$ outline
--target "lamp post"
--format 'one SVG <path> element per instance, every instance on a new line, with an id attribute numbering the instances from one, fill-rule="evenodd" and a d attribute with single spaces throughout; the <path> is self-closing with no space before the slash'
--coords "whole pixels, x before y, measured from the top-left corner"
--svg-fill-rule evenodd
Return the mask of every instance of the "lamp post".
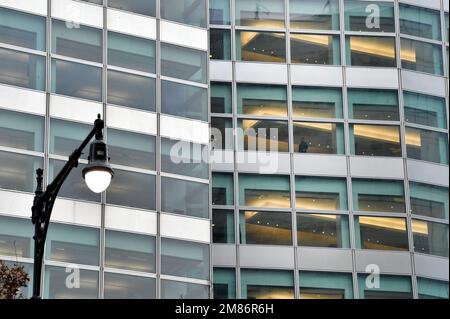
<path id="1" fill-rule="evenodd" d="M 108 149 L 103 139 L 104 121 L 100 119 L 100 113 L 94 123 L 94 127 L 78 148 L 70 155 L 68 160 L 51 184 L 50 183 L 44 191 L 43 186 L 43 170 L 39 168 L 36 172 L 37 185 L 32 210 L 32 222 L 35 226 L 34 247 L 33 299 L 40 299 L 40 291 L 43 256 L 46 238 L 52 211 L 56 198 L 61 187 L 73 168 L 78 166 L 78 161 L 82 154 L 83 150 L 95 135 L 95 140 L 91 143 L 88 160 L 88 165 L 83 169 L 82 174 L 88 187 L 95 193 L 100 193 L 107 189 L 113 177 L 114 173 L 109 164 Z"/>

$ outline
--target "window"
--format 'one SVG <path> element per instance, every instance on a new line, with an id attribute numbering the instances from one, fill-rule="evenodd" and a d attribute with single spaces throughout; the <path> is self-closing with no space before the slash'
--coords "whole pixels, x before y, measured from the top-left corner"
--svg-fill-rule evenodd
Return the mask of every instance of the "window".
<path id="1" fill-rule="evenodd" d="M 161 71 L 162 75 L 179 79 L 203 83 L 207 83 L 207 57 L 206 52 L 196 50 L 165 43 L 161 43 Z"/>
<path id="2" fill-rule="evenodd" d="M 229 0 L 210 0 L 209 3 L 209 8 L 210 24 L 223 25 L 229 25 L 230 23 L 230 4 Z"/>
<path id="3" fill-rule="evenodd" d="M 445 100 L 442 98 L 420 94 L 405 91 L 403 96 L 404 102 L 405 122 L 445 129 L 447 128 L 446 117 L 446 111 Z"/>
<path id="4" fill-rule="evenodd" d="M 366 280 L 370 280 L 370 274 L 359 274 L 358 277 L 359 294 L 360 299 L 412 299 L 412 286 L 410 277 L 402 276 L 381 275 L 379 279 L 380 283 L 379 287 L 374 287 L 366 285 Z"/>
<path id="5" fill-rule="evenodd" d="M 134 37 L 129 35 L 122 34 L 109 31 L 108 34 L 108 64 L 124 68 L 150 73 L 156 73 L 155 56 L 155 41 L 141 38 Z"/>
<path id="6" fill-rule="evenodd" d="M 155 210 L 155 193 L 156 179 L 154 175 L 150 175 L 115 169 L 114 172 L 114 177 L 110 185 L 107 190 L 106 196 L 108 204 L 125 206 L 145 209 L 150 210 Z"/>
<path id="7" fill-rule="evenodd" d="M 292 271 L 269 270 L 245 269 L 241 269 L 241 299 L 294 299 L 294 277 Z"/>
<path id="8" fill-rule="evenodd" d="M 291 62 L 295 63 L 323 65 L 341 65 L 340 36 L 315 34 L 307 34 L 291 33 L 290 37 L 291 45 Z"/>
<path id="9" fill-rule="evenodd" d="M 366 216 L 357 216 L 355 219 L 355 235 L 356 247 L 362 249 L 389 250 L 406 251 L 409 249 L 408 242 L 408 238 L 406 224 L 406 220 L 402 218 L 378 217 Z"/>
<path id="10" fill-rule="evenodd" d="M 4 8 L 0 8 L 0 42 L 11 45 L 42 51 L 46 51 L 46 18 L 39 16 L 12 10 Z"/>
<path id="11" fill-rule="evenodd" d="M 414 241 L 414 250 L 416 253 L 420 253 L 440 256 L 445 257 L 449 257 L 449 232 L 448 225 L 414 219 L 413 218 L 412 225 Z"/>
<path id="12" fill-rule="evenodd" d="M 382 212 L 405 213 L 405 206 L 403 181 L 383 180 L 376 180 L 352 179 L 353 189 L 353 208 L 358 211 L 377 212 Z"/>
<path id="13" fill-rule="evenodd" d="M 327 211 L 346 210 L 348 209 L 347 200 L 347 188 L 346 179 L 342 178 L 327 178 L 319 177 L 297 176 L 296 179 L 296 207 L 298 210 L 313 211 Z"/>
<path id="14" fill-rule="evenodd" d="M 86 184 L 82 176 L 82 171 L 86 165 L 80 163 L 77 167 L 73 169 L 62 186 L 58 195 L 59 196 L 64 198 L 68 198 L 76 200 L 97 202 L 101 202 L 101 194 L 97 194 L 91 191 Z M 66 163 L 65 161 L 57 160 L 50 159 L 49 174 L 49 180 L 53 180 L 62 169 Z"/>
<path id="15" fill-rule="evenodd" d="M 127 1 L 119 0 L 108 0 L 108 5 L 109 7 L 118 9 L 132 12 L 150 16 L 155 16 L 156 9 L 155 4 L 156 0 L 125 0 Z"/>
<path id="16" fill-rule="evenodd" d="M 288 176 L 266 175 L 251 175 L 239 174 L 239 197 L 241 206 L 254 207 L 277 208 L 290 208 L 290 184 Z"/>
<path id="17" fill-rule="evenodd" d="M 77 63 L 53 59 L 52 62 L 52 93 L 79 98 L 92 100 L 100 102 L 102 99 L 102 69 L 88 65 Z"/>
<path id="18" fill-rule="evenodd" d="M 171 178 L 163 177 L 161 181 L 161 210 L 168 213 L 172 213 L 203 218 L 208 218 L 209 214 L 208 209 L 208 197 L 209 189 L 208 184 L 175 179 Z"/>
<path id="19" fill-rule="evenodd" d="M 346 41 L 346 48 L 347 58 L 346 56 L 347 65 L 356 66 L 379 67 L 396 67 L 395 38 L 390 37 L 364 36 L 347 36 Z"/>
<path id="20" fill-rule="evenodd" d="M 399 121 L 398 95 L 397 91 L 389 90 L 377 90 L 355 89 L 350 89 L 348 92 L 348 107 L 349 117 L 353 119 L 366 120 L 391 121 Z"/>
<path id="21" fill-rule="evenodd" d="M 232 91 L 231 84 L 227 83 L 211 82 L 211 113 L 232 113 Z"/>
<path id="22" fill-rule="evenodd" d="M 353 287 L 352 276 L 351 274 L 339 273 L 317 272 L 301 271 L 299 276 L 300 280 L 300 299 L 353 299 Z"/>
<path id="23" fill-rule="evenodd" d="M 448 188 L 414 182 L 410 182 L 409 185 L 411 213 L 417 215 L 435 218 L 446 219 L 448 220 L 449 216 L 449 193 Z"/>
<path id="24" fill-rule="evenodd" d="M 164 299 L 209 299 L 209 291 L 210 287 L 209 286 L 190 283 L 175 281 L 161 280 L 161 298 Z"/>
<path id="25" fill-rule="evenodd" d="M 211 119 L 211 150 L 233 150 L 233 127 L 232 120 L 227 118 L 213 117 Z"/>
<path id="26" fill-rule="evenodd" d="M 5 189 L 28 192 L 34 192 L 36 188 L 35 178 L 30 178 L 31 176 L 35 176 L 36 169 L 43 167 L 43 158 L 31 156 L 1 151 L 0 152 L 0 189 Z"/>
<path id="27" fill-rule="evenodd" d="M 105 272 L 104 277 L 104 299 L 156 299 L 156 281 L 154 278 L 138 277 L 129 275 L 110 273 Z"/>
<path id="28" fill-rule="evenodd" d="M 208 121 L 208 95 L 207 89 L 168 81 L 161 81 L 162 88 L 161 107 L 161 112 L 167 114 L 204 121 Z"/>
<path id="29" fill-rule="evenodd" d="M 108 70 L 108 103 L 149 111 L 155 111 L 155 79 L 147 77 L 110 70 Z"/>
<path id="30" fill-rule="evenodd" d="M 398 126 L 378 125 L 354 124 L 350 124 L 350 147 L 352 155 L 371 156 L 401 157 L 400 131 Z"/>
<path id="31" fill-rule="evenodd" d="M 111 158 L 111 163 L 114 164 L 129 166 L 150 170 L 155 170 L 155 146 L 156 140 L 154 136 L 152 136 L 113 129 L 108 129 L 108 141 L 109 155 Z"/>
<path id="32" fill-rule="evenodd" d="M 52 154 L 64 156 L 70 156 L 74 150 L 78 148 L 81 143 L 89 133 L 93 129 L 91 125 L 61 120 L 52 118 L 50 121 L 50 153 Z M 87 148 L 81 158 L 87 159 L 88 154 L 86 154 Z"/>
<path id="33" fill-rule="evenodd" d="M 26 258 L 32 258 L 34 245 L 32 238 L 34 234 L 34 228 L 29 218 L 25 219 L 2 216 L 0 218 L 0 256 L 6 256 Z"/>
<path id="34" fill-rule="evenodd" d="M 374 1 L 355 1 L 345 0 L 345 27 L 347 31 L 374 32 L 395 32 L 394 11 L 394 7 L 393 3 Z M 379 19 L 373 18 L 375 17 L 379 17 Z"/>
<path id="35" fill-rule="evenodd" d="M 418 290 L 419 295 L 419 299 L 449 299 L 449 283 L 444 281 L 440 281 L 426 278 L 417 278 Z"/>
<path id="36" fill-rule="evenodd" d="M 259 116 L 268 116 L 287 117 L 287 98 L 286 87 L 282 86 L 275 86 L 253 85 L 240 84 L 237 88 L 237 112 L 240 114 Z"/>
<path id="37" fill-rule="evenodd" d="M 185 0 L 181 2 L 177 0 L 165 0 L 161 2 L 161 18 L 182 23 L 201 27 L 206 28 L 206 10 L 207 6 L 206 1 L 208 0 Z"/>
<path id="38" fill-rule="evenodd" d="M 343 108 L 342 93 L 341 89 L 327 88 L 296 87 L 295 87 L 293 87 L 292 94 L 292 99 L 293 117 L 304 118 L 343 118 Z"/>
<path id="39" fill-rule="evenodd" d="M 161 238 L 161 270 L 162 274 L 183 277 L 207 280 L 209 280 L 209 271 L 210 273 L 209 264 L 210 259 L 209 252 L 209 245 L 164 238 Z"/>
<path id="40" fill-rule="evenodd" d="M 289 152 L 289 134 L 287 122 L 283 121 L 262 120 L 256 119 L 246 119 L 244 120 L 238 120 L 238 126 L 241 130 L 237 132 L 238 136 L 239 146 L 238 146 L 240 150 L 250 151 L 273 152 Z"/>
<path id="41" fill-rule="evenodd" d="M 103 59 L 102 52 L 102 30 L 90 27 L 79 25 L 75 28 L 67 22 L 58 20 L 52 20 L 52 53 L 89 61 L 101 63 Z"/>
<path id="42" fill-rule="evenodd" d="M 298 244 L 299 246 L 320 247 L 343 248 L 349 248 L 350 246 L 349 221 L 347 216 L 341 215 L 317 214 L 297 214 L 297 232 Z"/>
<path id="43" fill-rule="evenodd" d="M 97 299 L 98 297 L 99 273 L 95 271 L 80 269 L 80 283 L 79 288 L 75 289 L 69 288 L 66 283 L 68 274 L 65 267 L 45 266 L 45 282 L 43 295 L 45 299 Z"/>
<path id="44" fill-rule="evenodd" d="M 281 245 L 292 246 L 292 218 L 290 213 L 280 212 L 254 211 L 240 211 L 240 244 L 273 245 Z"/>
<path id="45" fill-rule="evenodd" d="M 419 41 L 401 38 L 401 56 L 402 68 L 420 72 L 429 73 L 437 75 L 443 75 L 443 67 L 442 48 L 441 46 Z"/>
<path id="46" fill-rule="evenodd" d="M 0 83 L 31 89 L 43 91 L 45 90 L 45 78 L 46 74 L 45 67 L 45 57 L 37 55 L 1 48 L 0 49 Z"/>
<path id="47" fill-rule="evenodd" d="M 286 59 L 286 53 L 285 34 L 283 33 L 264 32 L 254 31 L 236 31 L 236 60 L 241 61 L 275 62 L 285 63 Z"/>
<path id="48" fill-rule="evenodd" d="M 293 29 L 327 30 L 339 30 L 340 21 L 339 20 L 339 0 L 289 0 L 290 10 L 290 27 Z"/>
<path id="49" fill-rule="evenodd" d="M 400 32 L 403 34 L 436 40 L 441 40 L 441 26 L 440 15 L 439 11 L 431 10 L 431 9 L 407 5 L 405 4 L 400 4 Z"/>
<path id="50" fill-rule="evenodd" d="M 111 163 L 115 164 L 135 167 L 144 169 L 153 170 L 155 169 L 155 137 L 151 136 L 118 130 L 112 129 L 108 129 L 108 143 L 111 157 L 112 157 Z"/>
<path id="51" fill-rule="evenodd" d="M 447 133 L 443 133 L 421 129 L 406 127 L 406 138 L 407 154 L 408 158 L 444 164 L 448 164 L 448 146 Z"/>
<path id="52" fill-rule="evenodd" d="M 155 272 L 155 266 L 156 262 L 155 257 L 156 239 L 151 236 L 114 231 L 110 230 L 106 230 L 105 235 L 105 267 L 110 268 L 120 269 L 141 272 Z"/>
<path id="53" fill-rule="evenodd" d="M 274 28 L 283 28 L 284 26 L 285 15 L 284 10 L 284 0 L 242 0 L 240 1 L 236 1 L 236 25 L 255 27 Z"/>
<path id="54" fill-rule="evenodd" d="M 235 244 L 234 218 L 234 211 L 230 210 L 225 210 L 213 209 L 212 214 L 212 223 L 213 239 L 213 243 L 226 244 Z"/>
<path id="55" fill-rule="evenodd" d="M 171 140 L 172 139 L 161 138 L 161 167 L 162 171 L 174 174 L 183 175 L 205 179 L 209 179 L 209 175 L 207 157 L 208 147 L 205 145 L 198 144 L 185 141 Z"/>
<path id="56" fill-rule="evenodd" d="M 345 154 L 344 137 L 344 128 L 342 124 L 311 122 L 293 122 L 294 144 L 294 151 L 301 153 L 332 154 Z"/>
<path id="57" fill-rule="evenodd" d="M 221 173 L 214 172 L 212 175 L 212 205 L 233 205 L 234 201 L 234 191 L 233 178 L 233 174 Z"/>
<path id="58" fill-rule="evenodd" d="M 99 229 L 54 223 L 50 223 L 48 230 L 48 234 L 46 242 L 46 252 L 45 259 L 49 260 L 67 263 L 72 263 L 97 266 L 99 263 L 99 244 Z"/>
<path id="59" fill-rule="evenodd" d="M 214 294 L 214 299 L 236 299 L 236 275 L 234 269 L 222 268 L 213 268 L 214 276 L 213 288 Z"/>
<path id="60" fill-rule="evenodd" d="M 32 151 L 43 152 L 44 136 L 44 117 L 18 112 L 4 110 L 0 109 L 0 145 L 8 147 Z"/>
<path id="61" fill-rule="evenodd" d="M 221 29 L 216 29 L 210 28 L 210 58 L 216 60 L 231 60 L 231 36 L 229 30 Z"/>

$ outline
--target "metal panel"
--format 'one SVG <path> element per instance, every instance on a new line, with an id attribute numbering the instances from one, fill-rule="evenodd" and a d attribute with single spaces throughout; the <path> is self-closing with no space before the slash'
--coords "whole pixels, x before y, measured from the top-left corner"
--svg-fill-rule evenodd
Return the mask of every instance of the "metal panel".
<path id="1" fill-rule="evenodd" d="M 63 119 L 79 121 L 88 123 L 92 123 L 96 119 L 98 114 L 103 114 L 103 107 L 101 103 L 94 102 L 55 95 L 50 95 L 50 116 L 59 118 Z"/>
<path id="2" fill-rule="evenodd" d="M 69 22 L 73 24 L 82 24 L 92 26 L 99 28 L 103 28 L 103 9 L 99 6 L 94 6 L 86 3 L 73 1 L 69 0 L 58 0 L 52 2 L 52 11 L 51 13 L 53 17 Z"/>
<path id="3" fill-rule="evenodd" d="M 356 268 L 358 272 L 366 272 L 366 267 L 369 265 L 375 265 L 380 268 L 380 273 L 395 274 L 403 274 L 408 275 L 412 273 L 410 253 L 408 252 L 379 251 L 368 250 L 356 250 L 355 254 L 356 262 Z"/>
<path id="4" fill-rule="evenodd" d="M 262 174 L 290 174 L 290 155 L 287 153 L 261 152 L 253 152 L 236 152 L 236 165 L 239 171 L 244 172 L 248 172 Z"/>
<path id="5" fill-rule="evenodd" d="M 318 248 L 301 247 L 297 249 L 298 255 L 297 254 L 299 268 L 302 270 L 325 271 L 352 271 L 352 255 L 351 250 L 347 249 L 340 249 Z"/>
<path id="6" fill-rule="evenodd" d="M 91 226 L 100 227 L 101 223 L 101 205 L 99 204 L 89 203 L 70 200 L 62 199 L 57 199 L 55 203 L 53 211 L 51 220 L 53 221 L 67 223 L 84 225 Z"/>
<path id="7" fill-rule="evenodd" d="M 208 51 L 208 33 L 206 29 L 202 29 L 165 21 L 161 21 L 160 26 L 160 35 L 161 41 L 183 46 L 194 48 L 201 50 Z"/>
<path id="8" fill-rule="evenodd" d="M 223 61 L 210 61 L 209 68 L 210 66 L 210 80 L 213 81 L 224 81 L 228 82 L 232 81 L 232 71 L 233 73 L 232 67 L 233 69 L 232 64 L 231 62 Z"/>
<path id="9" fill-rule="evenodd" d="M 173 238 L 177 238 L 187 240 L 209 243 L 211 242 L 210 233 L 210 221 L 202 219 L 185 217 L 168 214 L 160 214 L 160 228 L 161 236 Z"/>
<path id="10" fill-rule="evenodd" d="M 256 246 L 244 245 L 239 245 L 240 265 L 242 267 L 275 268 L 280 269 L 294 269 L 294 247 L 271 246 L 255 245 Z"/>
<path id="11" fill-rule="evenodd" d="M 204 144 L 209 144 L 209 127 L 208 123 L 170 116 L 160 114 L 160 135 L 166 137 L 199 143 Z"/>
<path id="12" fill-rule="evenodd" d="M 152 212 L 126 208 L 111 206 L 106 205 L 105 210 L 105 227 L 111 229 L 147 234 L 156 235 L 157 231 L 157 214 Z"/>
<path id="13" fill-rule="evenodd" d="M 125 108 L 108 105 L 106 110 L 107 126 L 119 129 L 155 135 L 157 134 L 157 115 L 154 113 L 146 112 Z"/>
<path id="14" fill-rule="evenodd" d="M 107 24 L 108 30 L 124 33 L 145 38 L 156 39 L 156 19 L 153 18 L 112 9 L 107 9 Z"/>
<path id="15" fill-rule="evenodd" d="M 446 92 L 445 87 L 445 79 L 440 77 L 430 75 L 421 73 L 402 70 L 402 85 L 404 90 L 412 91 L 435 95 L 444 97 Z"/>
<path id="16" fill-rule="evenodd" d="M 304 85 L 329 86 L 342 87 L 343 83 L 342 67 L 307 65 L 291 65 L 291 79 L 292 85 Z"/>
<path id="17" fill-rule="evenodd" d="M 407 162 L 408 172 L 408 176 L 410 180 L 431 184 L 439 185 L 447 187 L 449 186 L 449 170 L 448 166 L 413 160 L 408 159 Z"/>
<path id="18" fill-rule="evenodd" d="M 401 158 L 359 157 L 350 157 L 350 171 L 352 177 L 383 178 L 402 179 L 404 178 L 404 172 L 403 159 Z"/>
<path id="19" fill-rule="evenodd" d="M 31 217 L 31 209 L 33 202 L 34 196 L 31 194 L 20 193 L 4 191 L 0 191 L 0 213 L 8 215 L 11 215 L 23 217 Z"/>
<path id="20" fill-rule="evenodd" d="M 287 65 L 281 64 L 262 63 L 258 63 L 236 62 L 236 78 L 237 82 L 243 82 L 265 84 L 287 84 Z"/>
<path id="21" fill-rule="evenodd" d="M 347 176 L 347 164 L 345 156 L 331 155 L 324 155 L 302 154 L 294 154 L 293 159 L 294 173 L 301 175 L 333 176 Z"/>
<path id="22" fill-rule="evenodd" d="M 228 266 L 235 267 L 236 265 L 236 246 L 233 244 L 228 245 L 220 244 L 214 244 L 212 247 L 213 266 L 216 267 L 224 266 Z"/>
<path id="23" fill-rule="evenodd" d="M 428 277 L 426 278 L 431 278 L 448 281 L 449 279 L 449 259 L 445 258 L 430 256 L 419 254 L 414 254 L 415 260 L 415 267 L 417 276 Z"/>
<path id="24" fill-rule="evenodd" d="M 397 69 L 372 68 L 354 67 L 346 67 L 346 78 L 347 86 L 352 87 L 382 88 L 388 88 L 397 89 L 399 84 L 398 77 L 398 73 Z"/>
<path id="25" fill-rule="evenodd" d="M 3 108 L 42 115 L 46 115 L 46 97 L 45 93 L 17 88 L 3 85 L 0 85 L 0 107 Z"/>
<path id="26" fill-rule="evenodd" d="M 47 0 L 32 0 L 34 1 L 26 0 L 0 0 L 0 5 L 3 6 L 25 11 L 41 15 L 47 15 Z"/>

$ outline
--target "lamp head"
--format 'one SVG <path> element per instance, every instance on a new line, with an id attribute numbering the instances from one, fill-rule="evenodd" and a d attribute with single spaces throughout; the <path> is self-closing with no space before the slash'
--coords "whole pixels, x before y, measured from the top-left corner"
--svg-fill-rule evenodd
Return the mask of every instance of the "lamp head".
<path id="1" fill-rule="evenodd" d="M 114 170 L 110 167 L 108 153 L 108 148 L 106 144 L 103 140 L 101 132 L 98 134 L 96 134 L 96 139 L 91 143 L 90 148 L 88 160 L 88 165 L 83 169 L 82 174 L 88 187 L 95 193 L 100 193 L 106 190 L 110 184 L 114 174 Z"/>

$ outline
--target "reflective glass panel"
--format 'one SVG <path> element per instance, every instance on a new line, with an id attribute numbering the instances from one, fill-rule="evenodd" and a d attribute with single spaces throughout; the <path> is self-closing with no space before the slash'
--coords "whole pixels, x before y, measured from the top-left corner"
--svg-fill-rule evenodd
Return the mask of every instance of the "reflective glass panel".
<path id="1" fill-rule="evenodd" d="M 104 277 L 104 299 L 155 299 L 156 295 L 156 279 L 152 278 L 131 276 L 122 274 L 110 273 L 105 272 Z"/>
<path id="2" fill-rule="evenodd" d="M 443 75 L 443 65 L 442 48 L 441 46 L 419 41 L 401 38 L 401 54 L 402 68 L 420 72 L 429 73 L 437 75 Z"/>
<path id="3" fill-rule="evenodd" d="M 231 36 L 229 30 L 219 29 L 210 29 L 210 58 L 216 60 L 231 60 Z"/>
<path id="4" fill-rule="evenodd" d="M 340 273 L 318 272 L 300 271 L 300 299 L 353 299 L 353 287 L 352 274 Z"/>
<path id="5" fill-rule="evenodd" d="M 211 93 L 211 113 L 232 113 L 232 89 L 230 84 L 217 82 L 212 82 L 210 91 Z"/>
<path id="6" fill-rule="evenodd" d="M 288 176 L 268 175 L 253 175 L 239 174 L 239 197 L 241 206 L 254 207 L 277 208 L 288 208 L 291 206 L 290 201 L 290 185 Z"/>
<path id="7" fill-rule="evenodd" d="M 232 150 L 234 145 L 233 140 L 233 124 L 231 119 L 225 118 L 215 117 L 211 117 L 211 150 Z"/>
<path id="8" fill-rule="evenodd" d="M 411 277 L 401 276 L 381 275 L 379 279 L 379 285 L 367 285 L 366 281 L 371 281 L 370 274 L 359 274 L 358 277 L 359 294 L 360 299 L 413 299 Z"/>
<path id="9" fill-rule="evenodd" d="M 248 269 L 241 269 L 241 298 L 246 299 L 294 299 L 294 275 L 292 271 L 270 270 Z"/>
<path id="10" fill-rule="evenodd" d="M 339 0 L 289 0 L 290 20 L 290 27 L 294 29 L 329 30 L 339 30 Z"/>
<path id="11" fill-rule="evenodd" d="M 87 124 L 73 122 L 56 119 L 51 118 L 50 123 L 50 153 L 56 155 L 67 156 L 71 155 L 74 150 L 77 149 L 92 129 L 92 126 Z M 87 159 L 89 149 L 86 147 L 83 154 L 81 158 Z"/>
<path id="12" fill-rule="evenodd" d="M 248 151 L 275 152 L 289 152 L 289 134 L 287 121 L 277 121 L 253 119 L 245 120 L 238 120 L 238 127 L 242 129 L 238 133 L 239 149 Z"/>
<path id="13" fill-rule="evenodd" d="M 295 87 L 292 89 L 292 99 L 293 117 L 304 118 L 343 118 L 343 108 L 342 93 L 341 89 L 327 88 L 296 87 Z"/>
<path id="14" fill-rule="evenodd" d="M 291 53 L 291 62 L 294 63 L 308 64 L 327 65 L 341 65 L 340 39 L 339 36 L 314 34 L 303 34 L 291 33 L 290 37 Z"/>
<path id="15" fill-rule="evenodd" d="M 156 8 L 155 9 L 156 4 L 156 0 L 108 0 L 108 5 L 109 7 L 118 9 L 132 12 L 150 16 L 155 16 Z"/>
<path id="16" fill-rule="evenodd" d="M 352 179 L 353 199 L 353 209 L 359 211 L 380 212 L 405 213 L 405 205 L 403 181 L 385 180 L 376 180 Z"/>
<path id="17" fill-rule="evenodd" d="M 408 92 L 404 92 L 403 98 L 404 102 L 405 122 L 423 125 L 440 128 L 447 128 L 445 99 L 438 97 Z"/>
<path id="18" fill-rule="evenodd" d="M 28 217 L 27 219 L 21 218 L 15 218 L 3 216 L 0 216 L 0 256 L 6 256 L 28 258 L 33 258 L 34 242 L 32 238 L 34 234 L 34 228 Z"/>
<path id="19" fill-rule="evenodd" d="M 297 214 L 297 231 L 298 245 L 301 246 L 318 247 L 341 248 L 349 248 L 350 246 L 349 220 L 347 216 L 341 215 L 317 214 Z"/>
<path id="20" fill-rule="evenodd" d="M 209 3 L 209 10 L 210 24 L 225 25 L 229 25 L 230 23 L 230 1 L 228 0 L 210 0 Z"/>
<path id="21" fill-rule="evenodd" d="M 342 178 L 327 178 L 319 177 L 297 176 L 296 179 L 296 208 L 302 210 L 310 211 L 311 210 L 329 211 L 340 210 L 348 210 L 347 199 L 347 186 L 346 179 Z"/>
<path id="22" fill-rule="evenodd" d="M 161 10 L 161 18 L 164 19 L 201 27 L 206 27 L 206 16 L 207 0 L 185 0 L 180 2 L 179 0 L 164 0 L 160 2 Z"/>
<path id="23" fill-rule="evenodd" d="M 426 8 L 408 5 L 404 4 L 400 4 L 400 32 L 403 34 L 431 39 L 436 40 L 441 40 L 441 26 L 440 15 L 439 11 L 433 10 Z"/>
<path id="24" fill-rule="evenodd" d="M 0 189 L 5 189 L 28 192 L 34 192 L 36 188 L 35 178 L 29 178 L 35 176 L 36 169 L 43 168 L 43 158 L 31 156 L 0 151 Z"/>
<path id="25" fill-rule="evenodd" d="M 399 121 L 398 95 L 397 91 L 391 90 L 377 90 L 355 89 L 350 89 L 348 92 L 348 107 L 349 117 L 353 119 L 370 120 Z"/>
<path id="26" fill-rule="evenodd" d="M 301 153 L 332 154 L 344 154 L 345 150 L 344 143 L 344 128 L 342 124 L 311 122 L 293 122 L 294 142 L 294 151 Z"/>
<path id="27" fill-rule="evenodd" d="M 259 116 L 268 116 L 287 117 L 287 98 L 286 87 L 282 86 L 275 86 L 253 85 L 240 84 L 237 88 L 237 112 L 240 114 Z"/>
<path id="28" fill-rule="evenodd" d="M 164 299 L 209 299 L 209 291 L 210 287 L 209 286 L 177 281 L 161 280 L 161 298 Z"/>
<path id="29" fill-rule="evenodd" d="M 412 223 L 412 227 L 414 240 L 414 251 L 418 253 L 428 254 L 433 255 L 444 257 L 449 257 L 449 230 L 448 225 L 437 223 L 413 219 Z"/>
<path id="30" fill-rule="evenodd" d="M 230 210 L 222 210 L 214 209 L 212 212 L 212 223 L 213 239 L 213 243 L 226 244 L 235 244 L 234 216 L 234 211 Z"/>
<path id="31" fill-rule="evenodd" d="M 80 269 L 80 284 L 78 289 L 74 289 L 67 286 L 67 276 L 71 274 L 66 272 L 66 268 L 62 267 L 46 266 L 45 269 L 44 289 L 43 296 L 46 299 L 97 299 L 98 297 L 99 273 L 95 271 Z"/>
<path id="32" fill-rule="evenodd" d="M 236 31 L 236 59 L 239 61 L 275 62 L 285 63 L 286 59 L 286 51 L 285 34 L 282 33 L 251 31 Z"/>
<path id="33" fill-rule="evenodd" d="M 179 79 L 204 83 L 207 83 L 207 57 L 206 52 L 201 51 L 165 43 L 161 43 L 161 71 L 162 75 Z"/>
<path id="34" fill-rule="evenodd" d="M 212 205 L 233 205 L 234 201 L 234 191 L 233 178 L 233 174 L 222 173 L 218 173 L 214 172 L 212 175 Z"/>
<path id="35" fill-rule="evenodd" d="M 363 124 L 350 125 L 350 149 L 352 155 L 373 156 L 401 157 L 400 130 L 398 126 L 369 125 Z"/>
<path id="36" fill-rule="evenodd" d="M 443 133 L 426 130 L 407 127 L 406 130 L 406 134 L 407 154 L 408 158 L 443 164 L 448 164 L 448 146 L 447 133 Z"/>
<path id="37" fill-rule="evenodd" d="M 414 182 L 410 182 L 409 187 L 411 211 L 412 214 L 435 218 L 448 219 L 449 217 L 449 193 L 448 188 L 425 184 Z"/>
<path id="38" fill-rule="evenodd" d="M 427 278 L 417 278 L 417 283 L 419 292 L 419 299 L 449 299 L 449 284 L 448 282 L 429 279 Z"/>
<path id="39" fill-rule="evenodd" d="M 238 25 L 255 27 L 272 28 L 283 28 L 284 26 L 285 15 L 284 10 L 284 0 L 241 0 L 235 2 L 236 12 L 236 24 Z"/>
<path id="40" fill-rule="evenodd" d="M 391 37 L 363 36 L 347 36 L 346 41 L 346 57 L 347 65 L 356 66 L 381 67 L 396 67 L 396 55 L 395 38 Z"/>
<path id="41" fill-rule="evenodd" d="M 374 1 L 361 1 L 345 0 L 345 26 L 347 31 L 379 32 L 395 32 L 394 11 L 394 7 L 393 3 Z"/>
<path id="42" fill-rule="evenodd" d="M 240 243 L 244 245 L 246 244 L 267 245 L 285 245 L 289 246 L 292 245 L 292 218 L 290 213 L 280 212 L 254 211 L 240 211 L 240 223 L 239 227 Z"/>
<path id="43" fill-rule="evenodd" d="M 235 269 L 223 268 L 214 268 L 214 280 L 213 285 L 214 299 L 236 299 L 236 276 Z"/>

